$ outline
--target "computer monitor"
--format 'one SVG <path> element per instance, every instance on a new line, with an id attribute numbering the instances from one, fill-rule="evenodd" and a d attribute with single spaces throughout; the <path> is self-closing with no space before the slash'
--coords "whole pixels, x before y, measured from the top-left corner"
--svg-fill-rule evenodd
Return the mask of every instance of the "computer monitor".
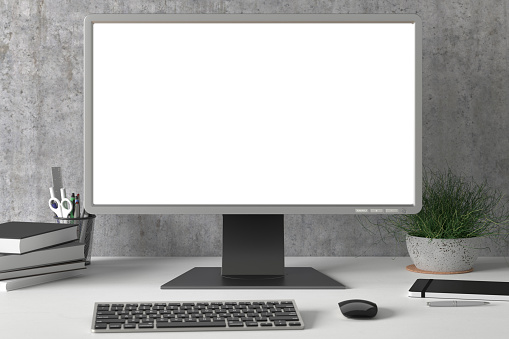
<path id="1" fill-rule="evenodd" d="M 284 267 L 283 214 L 374 214 L 417 213 L 421 207 L 421 22 L 417 15 L 255 14 L 174 14 L 156 15 L 134 14 L 93 14 L 85 17 L 85 207 L 89 212 L 103 214 L 223 214 L 223 268 L 196 268 L 167 284 L 163 288 L 338 288 L 342 285 L 313 269 Z"/>

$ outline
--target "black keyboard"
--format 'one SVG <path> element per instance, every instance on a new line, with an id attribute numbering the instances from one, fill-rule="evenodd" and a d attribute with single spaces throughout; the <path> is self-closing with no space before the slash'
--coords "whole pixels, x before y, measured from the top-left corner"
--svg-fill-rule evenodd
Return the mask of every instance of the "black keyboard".
<path id="1" fill-rule="evenodd" d="M 240 330 L 283 330 L 304 329 L 304 324 L 294 300 L 268 300 L 262 301 L 258 300 L 238 301 L 190 301 L 180 302 L 176 301 L 158 302 L 107 302 L 95 303 L 92 324 L 92 331 L 105 333 L 110 332 L 151 332 L 184 331 Z"/>

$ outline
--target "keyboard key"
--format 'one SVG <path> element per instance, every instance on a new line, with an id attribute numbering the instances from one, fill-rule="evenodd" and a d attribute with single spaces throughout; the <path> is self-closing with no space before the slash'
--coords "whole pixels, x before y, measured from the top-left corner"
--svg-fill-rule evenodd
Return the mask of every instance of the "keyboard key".
<path id="1" fill-rule="evenodd" d="M 109 324 L 109 328 L 112 329 L 120 329 L 122 328 L 122 324 L 118 324 L 112 323 L 113 324 Z"/>
<path id="2" fill-rule="evenodd" d="M 301 323 L 299 322 L 289 322 L 288 325 L 291 326 L 301 326 Z"/>
<path id="3" fill-rule="evenodd" d="M 138 328 L 142 329 L 143 328 L 153 328 L 154 326 L 154 324 L 152 323 L 140 323 L 139 325 L 138 323 Z"/>
<path id="4" fill-rule="evenodd" d="M 300 319 L 296 316 L 277 316 L 275 317 L 270 317 L 269 320 L 274 321 L 297 321 Z"/>
<path id="5" fill-rule="evenodd" d="M 96 319 L 119 319 L 119 316 L 115 315 L 97 315 Z"/>
<path id="6" fill-rule="evenodd" d="M 166 323 L 156 324 L 157 328 L 191 328 L 195 327 L 197 328 L 212 327 L 210 328 L 219 327 L 226 327 L 226 323 L 224 322 L 192 322 L 191 323 L 185 322 L 168 322 L 170 323 Z"/>
<path id="7" fill-rule="evenodd" d="M 120 319 L 116 318 L 118 319 L 96 319 L 96 323 L 125 323 L 125 319 Z"/>
<path id="8" fill-rule="evenodd" d="M 97 311 L 97 315 L 114 315 L 117 313 L 114 311 Z"/>
<path id="9" fill-rule="evenodd" d="M 244 323 L 240 321 L 229 321 L 228 324 L 229 327 L 243 327 L 244 325 Z"/>
<path id="10" fill-rule="evenodd" d="M 96 323 L 94 327 L 96 329 L 107 329 L 107 324 L 105 323 Z"/>

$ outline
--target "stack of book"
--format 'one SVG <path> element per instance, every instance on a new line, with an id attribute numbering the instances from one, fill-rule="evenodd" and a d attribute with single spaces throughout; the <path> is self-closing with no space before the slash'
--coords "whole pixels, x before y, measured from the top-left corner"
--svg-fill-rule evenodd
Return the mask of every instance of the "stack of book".
<path id="1" fill-rule="evenodd" d="M 80 244 L 77 240 L 77 225 L 69 224 L 22 222 L 9 222 L 0 224 L 0 291 L 7 291 L 67 278 L 80 274 L 85 267 L 84 256 L 84 244 Z"/>

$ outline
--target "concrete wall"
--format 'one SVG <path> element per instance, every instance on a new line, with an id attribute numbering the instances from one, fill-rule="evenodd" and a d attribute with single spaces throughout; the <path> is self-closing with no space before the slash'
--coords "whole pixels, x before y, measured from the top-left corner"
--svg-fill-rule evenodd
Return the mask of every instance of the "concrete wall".
<path id="1" fill-rule="evenodd" d="M 423 19 L 423 165 L 441 168 L 447 165 L 479 180 L 486 179 L 495 187 L 509 195 L 509 29 L 508 2 L 497 0 L 474 1 L 466 0 L 404 0 L 284 1 L 226 0 L 136 1 L 4 0 L 0 6 L 0 222 L 12 220 L 51 221 L 51 214 L 47 206 L 52 166 L 62 166 L 64 186 L 71 192 L 83 192 L 83 18 L 90 13 L 416 13 Z M 164 215 L 102 215 L 97 218 L 93 255 L 187 256 L 221 255 L 221 217 L 217 215 L 168 216 Z M 381 243 L 350 216 L 335 216 L 287 215 L 286 219 L 286 255 L 356 256 L 361 255 L 406 255 L 405 248 L 392 242 Z M 492 246 L 484 255 L 507 255 L 508 250 Z"/>

